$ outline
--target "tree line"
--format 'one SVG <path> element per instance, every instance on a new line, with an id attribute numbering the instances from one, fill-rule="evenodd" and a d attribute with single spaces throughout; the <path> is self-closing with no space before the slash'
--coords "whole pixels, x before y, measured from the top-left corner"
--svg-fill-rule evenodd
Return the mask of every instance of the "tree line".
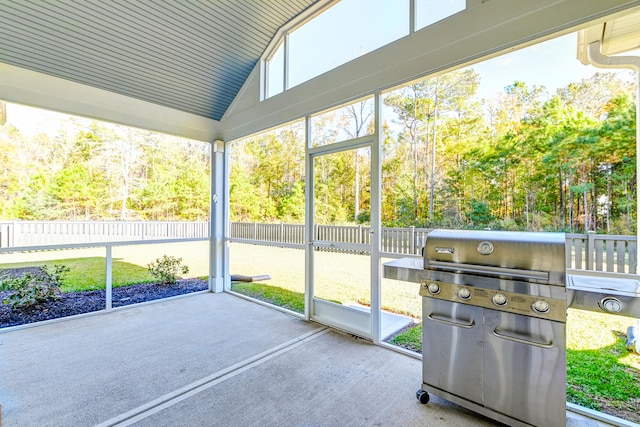
<path id="1" fill-rule="evenodd" d="M 481 80 L 472 67 L 427 79 L 383 95 L 381 216 L 384 227 L 405 226 L 535 230 L 594 231 L 615 234 L 635 234 L 636 160 L 634 81 L 616 73 L 599 73 L 550 93 L 543 87 L 530 87 L 518 80 L 491 99 L 478 99 L 476 92 Z M 65 220 L 111 219 L 202 220 L 209 219 L 210 145 L 137 129 L 70 117 L 55 135 L 28 135 L 8 122 L 0 127 L 0 219 Z M 284 127 L 230 144 L 230 220 L 235 221 L 303 223 L 305 211 L 305 127 L 302 120 Z M 321 224 L 369 223 L 371 194 L 371 150 L 365 148 L 314 156 L 314 219 Z M 311 143 L 315 147 L 374 133 L 373 103 L 370 99 L 312 117 Z"/>
<path id="2" fill-rule="evenodd" d="M 621 234 L 635 234 L 635 87 L 633 81 L 615 73 L 596 73 L 591 78 L 572 83 L 551 94 L 544 88 L 516 81 L 492 99 L 478 99 L 475 95 L 481 80 L 471 67 L 421 81 L 384 95 L 382 162 L 382 221 L 385 226 L 443 227 L 576 232 L 593 231 Z M 282 222 L 304 222 L 304 124 L 298 121 L 286 127 L 234 143 L 231 147 L 230 216 L 233 221 Z M 343 224 L 368 222 L 370 213 L 370 150 L 360 149 L 315 157 L 314 219 L 319 223 Z M 368 100 L 312 118 L 312 144 L 323 145 L 373 132 L 372 114 L 373 104 Z"/>
<path id="3" fill-rule="evenodd" d="M 142 130 L 74 117 L 70 117 L 60 124 L 59 129 L 53 136 L 43 133 L 32 136 L 11 124 L 9 106 L 9 121 L 0 127 L 0 162 L 2 166 L 0 188 L 0 219 L 47 220 L 94 220 L 107 219 L 130 220 L 209 220 L 210 144 Z"/>

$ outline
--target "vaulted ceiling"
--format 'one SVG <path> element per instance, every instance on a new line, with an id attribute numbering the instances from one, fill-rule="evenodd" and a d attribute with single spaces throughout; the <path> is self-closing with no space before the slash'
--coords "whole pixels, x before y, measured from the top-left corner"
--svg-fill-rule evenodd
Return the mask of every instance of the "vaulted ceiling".
<path id="1" fill-rule="evenodd" d="M 216 120 L 220 120 L 279 28 L 318 0 L 26 0 L 0 0 L 0 62 L 46 74 Z"/>

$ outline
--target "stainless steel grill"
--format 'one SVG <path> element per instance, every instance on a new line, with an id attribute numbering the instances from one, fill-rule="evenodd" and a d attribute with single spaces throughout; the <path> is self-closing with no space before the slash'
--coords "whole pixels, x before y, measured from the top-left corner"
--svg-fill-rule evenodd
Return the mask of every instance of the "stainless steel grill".
<path id="1" fill-rule="evenodd" d="M 431 393 L 511 426 L 558 426 L 566 424 L 566 310 L 569 305 L 591 311 L 602 311 L 634 317 L 640 316 L 640 284 L 633 278 L 566 275 L 565 235 L 560 233 L 499 232 L 489 231 L 434 230 L 429 233 L 424 247 L 422 260 L 407 258 L 385 264 L 384 275 L 389 278 L 420 283 L 423 315 L 423 370 L 422 387 L 416 395 L 422 403 L 427 403 Z"/>
<path id="2" fill-rule="evenodd" d="M 430 392 L 511 425 L 564 425 L 566 417 L 566 355 L 565 340 L 566 304 L 565 271 L 565 234 L 435 230 L 428 235 L 424 251 L 424 271 L 422 276 L 420 293 L 423 297 L 423 385 L 417 396 L 423 402 Z"/>

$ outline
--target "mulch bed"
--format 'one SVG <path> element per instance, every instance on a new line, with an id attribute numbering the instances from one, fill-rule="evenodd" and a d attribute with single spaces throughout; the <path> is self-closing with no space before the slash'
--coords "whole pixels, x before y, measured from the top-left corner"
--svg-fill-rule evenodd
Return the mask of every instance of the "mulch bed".
<path id="1" fill-rule="evenodd" d="M 15 309 L 1 302 L 10 295 L 10 291 L 0 292 L 0 328 L 32 323 L 96 311 L 105 309 L 106 303 L 105 290 L 63 293 L 55 300 L 27 308 Z M 172 285 L 154 283 L 117 287 L 112 290 L 112 307 L 118 307 L 190 293 L 208 289 L 208 283 L 200 279 L 183 279 Z M 37 272 L 37 267 L 32 271 L 23 268 L 13 274 L 23 274 L 28 271 Z"/>

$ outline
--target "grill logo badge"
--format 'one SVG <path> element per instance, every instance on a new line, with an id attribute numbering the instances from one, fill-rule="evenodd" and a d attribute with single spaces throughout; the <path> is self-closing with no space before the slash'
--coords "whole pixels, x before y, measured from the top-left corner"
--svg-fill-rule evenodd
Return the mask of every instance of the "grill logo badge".
<path id="1" fill-rule="evenodd" d="M 435 247 L 435 252 L 438 254 L 453 254 L 454 252 L 454 248 L 446 247 Z"/>
<path id="2" fill-rule="evenodd" d="M 477 249 L 478 252 L 483 255 L 487 255 L 491 254 L 494 250 L 494 247 L 492 243 L 488 241 L 483 241 L 478 244 Z"/>

